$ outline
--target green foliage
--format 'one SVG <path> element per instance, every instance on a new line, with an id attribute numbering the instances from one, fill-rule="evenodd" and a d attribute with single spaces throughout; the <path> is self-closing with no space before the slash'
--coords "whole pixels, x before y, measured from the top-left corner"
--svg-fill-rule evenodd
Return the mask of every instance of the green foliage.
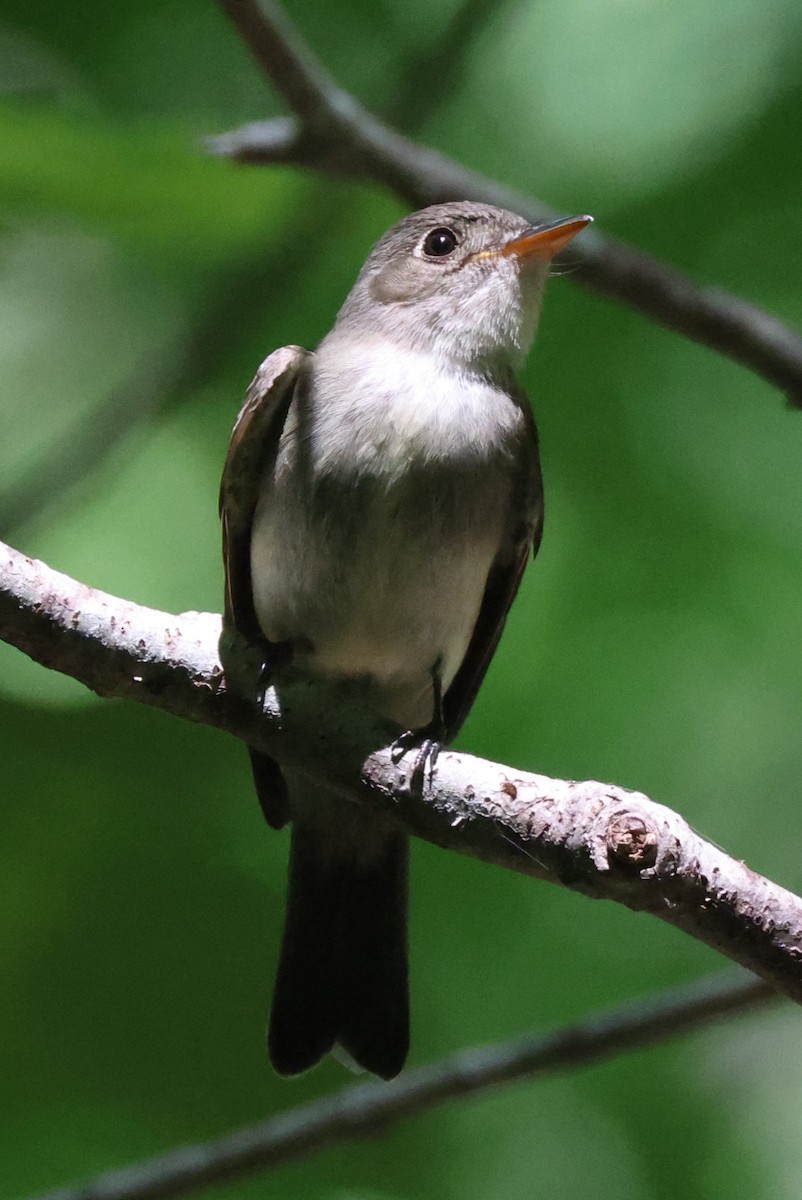
<path id="1" fill-rule="evenodd" d="M 370 244 L 402 210 L 385 192 L 274 170 L 236 168 L 204 154 L 201 136 L 279 110 L 214 5 L 195 0 L 117 5 L 7 1 L 0 33 L 0 213 L 0 491 L 3 498 L 110 394 L 167 349 L 191 347 L 185 370 L 73 488 L 3 537 L 90 584 L 166 609 L 219 608 L 222 587 L 215 496 L 230 427 L 250 376 L 263 355 L 288 340 L 310 345 L 326 330 Z M 769 386 L 739 367 L 557 278 L 525 380 L 541 423 L 548 510 L 546 536 L 460 745 L 487 757 L 562 776 L 606 778 L 650 792 L 749 864 L 797 891 L 802 885 L 797 833 L 802 661 L 802 421 Z M 34 1191 L 223 1131 L 347 1083 L 334 1062 L 292 1084 L 274 1078 L 265 1062 L 263 1032 L 280 923 L 286 840 L 261 824 L 241 747 L 219 735 L 129 705 L 104 703 L 0 646 L 0 741 L 3 758 L 2 915 L 0 919 L 0 1135 L 6 1192 Z M 802 324 L 800 216 L 802 89 L 790 68 L 802 50 L 801 10 L 793 3 L 549 0 L 497 6 L 472 46 L 452 95 L 421 131 L 422 138 L 567 210 L 593 211 L 603 228 Z M 514 1197 L 567 1192 L 590 1199 L 798 1196 L 802 1131 L 797 1014 L 778 1012 L 552 1081 L 524 1085 L 404 1124 L 377 1141 L 337 1150 L 218 1194 L 234 1197 Z M 659 923 L 420 846 L 415 847 L 412 898 L 414 1062 L 530 1029 L 549 1028 L 602 1006 L 717 969 L 717 956 Z M 455 4 L 296 3 L 296 18 L 337 77 L 380 110 L 414 67 L 422 37 L 437 38 Z"/>

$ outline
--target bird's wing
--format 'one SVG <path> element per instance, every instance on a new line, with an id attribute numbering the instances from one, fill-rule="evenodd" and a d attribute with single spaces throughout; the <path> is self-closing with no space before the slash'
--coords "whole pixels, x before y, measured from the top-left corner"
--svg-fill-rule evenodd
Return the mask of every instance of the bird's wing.
<path id="1" fill-rule="evenodd" d="M 512 500 L 505 538 L 488 575 L 485 591 L 476 624 L 464 658 L 443 699 L 443 711 L 448 741 L 453 740 L 467 716 L 498 644 L 510 607 L 518 590 L 530 552 L 535 556 L 540 544 L 543 522 L 543 492 L 539 458 L 537 430 L 527 397 L 519 391 L 526 424 L 526 435 L 521 452 L 523 459 L 518 477 L 520 481 Z"/>
<path id="2" fill-rule="evenodd" d="M 252 524 L 262 480 L 276 452 L 296 384 L 310 353 L 297 346 L 287 346 L 275 351 L 263 362 L 250 386 L 234 427 L 222 476 L 219 500 L 223 531 L 223 553 L 225 572 L 225 600 L 224 627 L 233 628 L 250 643 L 264 646 L 266 640 L 259 626 L 254 604 L 250 557 Z M 280 828 L 288 820 L 286 790 L 277 764 L 266 755 L 251 749 L 251 759 L 259 802 L 270 826 Z"/>
<path id="3" fill-rule="evenodd" d="M 273 352 L 260 366 L 250 386 L 233 428 L 221 482 L 219 504 L 223 530 L 223 554 L 226 580 L 225 621 L 250 641 L 264 641 L 254 610 L 250 560 L 252 522 L 261 484 L 266 470 L 275 454 L 299 373 L 309 356 L 308 352 L 297 346 L 287 346 Z"/>

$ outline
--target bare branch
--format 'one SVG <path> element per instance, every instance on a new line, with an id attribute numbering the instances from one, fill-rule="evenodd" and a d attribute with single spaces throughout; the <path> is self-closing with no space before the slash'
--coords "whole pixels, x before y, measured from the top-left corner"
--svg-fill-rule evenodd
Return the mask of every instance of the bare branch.
<path id="1" fill-rule="evenodd" d="M 258 670 L 248 675 L 247 651 L 222 644 L 226 673 L 219 653 L 220 617 L 209 613 L 165 614 L 90 589 L 0 544 L 0 636 L 44 665 L 69 674 L 103 695 L 127 697 L 230 732 L 347 797 L 380 810 L 415 836 L 493 864 L 648 912 L 683 930 L 764 977 L 778 990 L 802 1004 L 802 901 L 701 838 L 678 815 L 641 794 L 595 781 L 571 782 L 518 771 L 464 754 L 444 751 L 423 787 L 411 786 L 409 761 L 395 757 L 388 746 L 397 730 L 371 719 L 360 685 L 334 687 L 293 674 L 277 678 L 262 707 L 244 697 L 258 694 Z"/>
<path id="2" fill-rule="evenodd" d="M 485 201 L 513 209 L 533 221 L 560 215 L 537 199 L 516 192 L 394 132 L 336 86 L 286 17 L 272 0 L 256 5 L 255 0 L 220 0 L 259 63 L 299 119 L 296 123 L 256 122 L 208 141 L 212 151 L 244 163 L 292 163 L 332 174 L 373 180 L 387 185 L 415 207 L 459 198 Z M 623 302 L 654 321 L 734 359 L 784 391 L 792 405 L 802 408 L 802 338 L 792 327 L 754 305 L 720 289 L 700 287 L 681 272 L 617 240 L 605 237 L 596 228 L 585 231 L 565 254 L 565 260 L 582 267 L 572 280 Z"/>
<path id="3" fill-rule="evenodd" d="M 58 1189 L 38 1200 L 162 1200 L 228 1182 L 261 1169 L 278 1166 L 335 1144 L 369 1137 L 400 1120 L 417 1115 L 453 1099 L 464 1097 L 507 1083 L 589 1065 L 622 1052 L 654 1045 L 676 1035 L 703 1027 L 723 1015 L 754 1008 L 770 998 L 768 986 L 754 979 L 729 976 L 683 988 L 597 1015 L 545 1036 L 531 1036 L 492 1046 L 460 1052 L 437 1063 L 409 1071 L 393 1082 L 362 1084 L 209 1142 L 188 1146 L 126 1168 L 107 1173 L 75 1188 Z"/>

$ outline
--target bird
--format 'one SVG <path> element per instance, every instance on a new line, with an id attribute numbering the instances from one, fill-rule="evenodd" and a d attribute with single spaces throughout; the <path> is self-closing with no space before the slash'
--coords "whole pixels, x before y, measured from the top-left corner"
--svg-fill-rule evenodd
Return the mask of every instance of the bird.
<path id="1" fill-rule="evenodd" d="M 452 742 L 468 713 L 496 647 L 527 562 L 538 551 L 544 519 L 537 427 L 517 375 L 534 338 L 551 261 L 592 219 L 585 215 L 533 224 L 515 213 L 486 204 L 461 200 L 431 206 L 406 216 L 378 239 L 328 333 L 313 352 L 289 345 L 272 352 L 257 371 L 233 429 L 220 490 L 226 589 L 224 627 L 260 648 L 265 666 L 290 663 L 323 680 L 369 680 L 380 716 L 399 726 L 401 750 L 418 745 L 432 768 L 440 746 Z M 252 748 L 250 755 L 259 802 L 270 826 L 292 825 L 286 914 L 268 1032 L 269 1057 L 278 1074 L 295 1076 L 331 1053 L 386 1080 L 401 1071 L 409 1048 L 406 835 L 383 814 L 373 813 Z"/>

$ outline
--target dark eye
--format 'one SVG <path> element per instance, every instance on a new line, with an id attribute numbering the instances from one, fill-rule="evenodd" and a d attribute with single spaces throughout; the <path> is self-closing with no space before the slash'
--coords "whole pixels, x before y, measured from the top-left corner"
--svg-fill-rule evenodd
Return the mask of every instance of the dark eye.
<path id="1" fill-rule="evenodd" d="M 456 234 L 450 229 L 446 227 L 439 227 L 428 233 L 423 243 L 423 253 L 430 257 L 443 257 L 449 255 L 456 249 L 458 242 Z"/>

